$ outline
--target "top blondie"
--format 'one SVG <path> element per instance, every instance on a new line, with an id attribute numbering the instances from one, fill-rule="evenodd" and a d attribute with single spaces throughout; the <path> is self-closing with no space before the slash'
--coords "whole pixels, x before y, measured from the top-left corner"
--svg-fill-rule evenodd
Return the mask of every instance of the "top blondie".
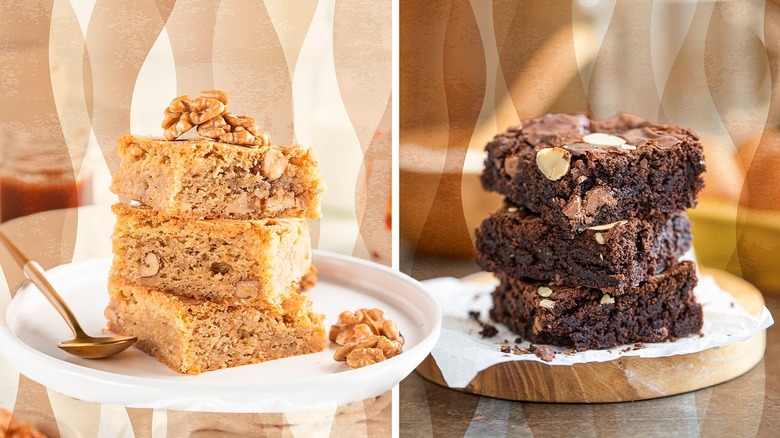
<path id="1" fill-rule="evenodd" d="M 563 235 L 570 238 L 588 228 L 635 217 L 642 219 L 658 213 L 667 214 L 683 211 L 696 205 L 697 194 L 703 187 L 702 174 L 705 170 L 704 154 L 699 138 L 694 132 L 679 126 L 658 124 L 627 114 L 603 121 L 592 120 L 581 114 L 550 114 L 529 120 L 496 136 L 486 147 L 488 155 L 481 178 L 484 188 L 504 195 L 513 202 L 541 215 L 546 222 L 558 226 Z"/>
<path id="2" fill-rule="evenodd" d="M 210 90 L 193 99 L 186 96 L 177 97 L 166 110 L 162 126 L 165 130 L 165 139 L 141 137 L 130 135 L 121 137 L 118 142 L 120 168 L 112 177 L 111 190 L 122 198 L 139 202 L 168 216 L 197 219 L 222 219 L 255 220 L 273 218 L 320 218 L 320 203 L 324 190 L 317 159 L 311 149 L 299 145 L 285 146 L 272 144 L 267 133 L 261 131 L 256 121 L 248 116 L 236 116 L 226 111 L 228 99 L 227 94 L 218 90 Z M 194 127 L 201 138 L 177 139 Z"/>

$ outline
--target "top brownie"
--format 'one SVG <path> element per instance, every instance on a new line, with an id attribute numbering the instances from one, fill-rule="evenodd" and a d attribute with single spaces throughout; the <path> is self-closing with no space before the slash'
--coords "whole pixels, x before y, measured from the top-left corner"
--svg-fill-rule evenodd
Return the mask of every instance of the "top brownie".
<path id="1" fill-rule="evenodd" d="M 128 135 L 119 139 L 120 169 L 113 174 L 111 190 L 121 197 L 139 202 L 166 215 L 194 219 L 225 219 L 254 220 L 272 218 L 318 218 L 320 214 L 320 202 L 324 189 L 318 167 L 318 162 L 311 149 L 299 146 L 262 145 L 258 147 L 248 147 L 204 139 L 168 141 L 161 139 L 139 137 Z"/>
<path id="2" fill-rule="evenodd" d="M 658 213 L 670 213 L 683 211 L 696 205 L 696 196 L 703 186 L 702 174 L 705 170 L 703 150 L 696 133 L 679 126 L 658 124 L 627 114 L 603 121 L 590 120 L 586 115 L 550 114 L 528 121 L 497 136 L 486 146 L 488 156 L 481 179 L 485 189 L 501 193 L 513 202 L 541 215 L 545 221 L 567 231 L 570 236 L 593 226 L 607 224 L 632 217 L 645 218 Z"/>

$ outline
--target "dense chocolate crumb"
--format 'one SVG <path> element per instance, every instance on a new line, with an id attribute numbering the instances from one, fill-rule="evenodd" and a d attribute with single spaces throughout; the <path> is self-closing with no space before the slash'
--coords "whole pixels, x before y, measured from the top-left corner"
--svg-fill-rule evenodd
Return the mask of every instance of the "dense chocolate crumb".
<path id="1" fill-rule="evenodd" d="M 487 323 L 486 323 L 482 325 L 482 330 L 477 333 L 480 334 L 482 338 L 489 338 L 494 336 L 498 334 L 498 331 L 496 327 L 491 324 Z"/>
<path id="2" fill-rule="evenodd" d="M 519 346 L 515 346 L 513 350 L 513 354 L 517 355 L 530 354 L 530 353 L 529 349 L 525 348 L 520 348 Z"/>
<path id="3" fill-rule="evenodd" d="M 533 344 L 529 347 L 529 351 L 533 353 L 538 357 L 544 361 L 549 362 L 553 360 L 556 353 L 550 346 L 546 345 L 533 345 Z"/>

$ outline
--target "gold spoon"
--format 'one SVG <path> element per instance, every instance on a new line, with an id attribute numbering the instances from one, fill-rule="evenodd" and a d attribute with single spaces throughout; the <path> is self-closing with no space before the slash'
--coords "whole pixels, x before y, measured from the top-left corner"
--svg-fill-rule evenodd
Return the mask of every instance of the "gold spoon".
<path id="1" fill-rule="evenodd" d="M 72 312 L 67 305 L 44 276 L 43 270 L 38 263 L 30 260 L 0 231 L 0 240 L 12 255 L 18 264 L 22 267 L 24 275 L 33 282 L 64 319 L 76 338 L 62 342 L 57 346 L 64 351 L 73 355 L 89 359 L 105 358 L 117 354 L 134 344 L 137 338 L 121 336 L 115 337 L 93 337 L 86 334 L 83 330 Z"/>

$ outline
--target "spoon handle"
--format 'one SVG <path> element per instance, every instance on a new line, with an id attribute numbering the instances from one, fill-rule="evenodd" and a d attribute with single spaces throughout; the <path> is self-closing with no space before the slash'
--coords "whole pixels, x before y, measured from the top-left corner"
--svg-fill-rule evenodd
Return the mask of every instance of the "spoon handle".
<path id="1" fill-rule="evenodd" d="M 79 336 L 84 335 L 84 332 L 74 315 L 68 306 L 45 277 L 42 268 L 37 262 L 30 260 L 0 231 L 0 240 L 9 251 L 17 262 L 22 268 L 25 276 L 38 287 L 38 288 L 63 318 L 75 336 Z"/>

